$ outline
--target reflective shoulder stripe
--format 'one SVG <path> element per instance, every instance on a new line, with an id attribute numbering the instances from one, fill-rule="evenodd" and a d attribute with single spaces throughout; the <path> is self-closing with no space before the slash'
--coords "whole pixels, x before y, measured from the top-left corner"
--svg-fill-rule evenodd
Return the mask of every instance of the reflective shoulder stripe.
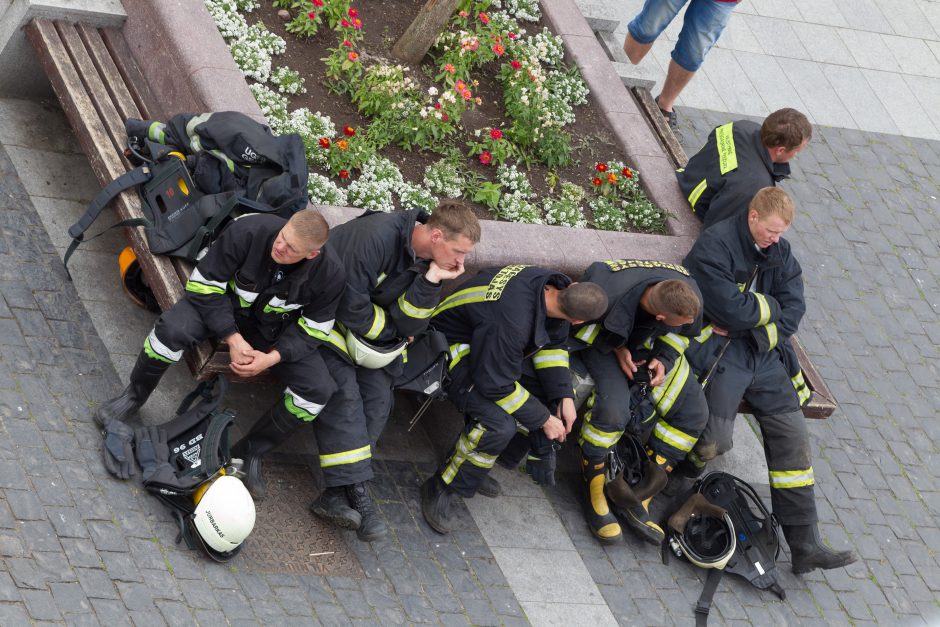
<path id="1" fill-rule="evenodd" d="M 533 362 L 535 370 L 556 367 L 569 368 L 569 355 L 567 350 L 561 349 L 547 349 L 538 351 L 533 358 Z"/>
<path id="2" fill-rule="evenodd" d="M 754 295 L 758 301 L 760 312 L 760 318 L 756 326 L 761 326 L 767 324 L 770 320 L 770 307 L 766 297 L 762 294 L 754 291 Z"/>
<path id="3" fill-rule="evenodd" d="M 695 187 L 689 195 L 688 198 L 691 207 L 694 208 L 697 202 L 701 195 L 707 187 L 707 179 L 703 178 L 701 182 Z"/>
<path id="4" fill-rule="evenodd" d="M 478 302 L 483 302 L 487 290 L 486 286 L 479 286 L 458 291 L 447 298 L 434 310 L 434 315 L 439 314 L 449 309 L 466 304 Z"/>
<path id="5" fill-rule="evenodd" d="M 702 331 L 694 340 L 699 343 L 704 343 L 712 336 L 713 332 L 713 326 L 710 324 L 704 327 Z"/>
<path id="6" fill-rule="evenodd" d="M 513 392 L 502 398 L 496 401 L 496 404 L 509 414 L 512 414 L 524 405 L 530 398 L 530 393 L 516 381 Z"/>
<path id="7" fill-rule="evenodd" d="M 574 337 L 579 340 L 591 346 L 599 334 L 600 327 L 597 323 L 594 323 L 583 326 L 575 332 Z"/>
<path id="8" fill-rule="evenodd" d="M 203 276 L 197 267 L 193 269 L 189 279 L 186 284 L 185 290 L 190 292 L 204 294 L 224 294 L 226 290 L 226 283 L 224 282 L 209 280 Z"/>
<path id="9" fill-rule="evenodd" d="M 768 350 L 775 348 L 778 342 L 778 331 L 775 322 L 769 322 L 764 327 L 768 336 L 769 348 Z"/>
<path id="10" fill-rule="evenodd" d="M 770 487 L 778 489 L 792 488 L 796 488 L 814 485 L 814 476 L 812 467 L 803 470 L 781 471 L 769 471 L 769 477 Z"/>
<path id="11" fill-rule="evenodd" d="M 330 334 L 333 328 L 335 322 L 333 319 L 323 322 L 317 322 L 311 319 L 302 316 L 298 319 L 298 323 L 307 334 L 315 338 L 325 342 L 330 342 Z"/>
<path id="12" fill-rule="evenodd" d="M 370 444 L 366 446 L 352 450 L 332 454 L 320 455 L 320 463 L 321 467 L 328 467 L 342 465 L 349 465 L 372 458 Z"/>
<path id="13" fill-rule="evenodd" d="M 165 144 L 165 130 L 166 126 L 163 122 L 154 121 L 148 128 L 148 138 L 161 144 Z"/>
<path id="14" fill-rule="evenodd" d="M 174 351 L 162 343 L 157 337 L 154 329 L 149 334 L 144 343 L 144 351 L 150 358 L 169 363 L 176 363 L 182 358 L 183 350 Z"/>
<path id="15" fill-rule="evenodd" d="M 398 304 L 401 311 L 407 316 L 418 319 L 425 319 L 430 317 L 434 313 L 434 308 L 420 308 L 413 305 L 407 301 L 403 293 L 398 300 Z"/>
<path id="16" fill-rule="evenodd" d="M 721 175 L 723 175 L 730 171 L 737 169 L 738 165 L 736 154 L 736 150 L 733 137 L 733 121 L 721 126 L 716 129 L 716 144 L 719 161 L 719 167 Z"/>
<path id="17" fill-rule="evenodd" d="M 386 315 L 384 309 L 383 309 L 377 305 L 373 304 L 374 316 L 373 322 L 369 330 L 365 335 L 365 339 L 376 339 L 385 327 L 385 319 Z"/>
<path id="18" fill-rule="evenodd" d="M 449 370 L 453 370 L 456 365 L 465 357 L 470 353 L 470 348 L 469 344 L 456 343 L 449 346 L 449 348 L 451 359 L 449 366 Z"/>
<path id="19" fill-rule="evenodd" d="M 676 350 L 679 354 L 683 354 L 690 344 L 689 339 L 679 334 L 670 332 L 659 337 L 659 339 Z"/>

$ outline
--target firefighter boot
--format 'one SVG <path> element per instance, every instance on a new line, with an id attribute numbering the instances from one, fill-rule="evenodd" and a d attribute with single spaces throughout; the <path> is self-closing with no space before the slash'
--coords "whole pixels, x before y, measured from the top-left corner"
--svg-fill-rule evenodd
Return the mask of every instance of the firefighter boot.
<path id="1" fill-rule="evenodd" d="M 255 423 L 249 431 L 232 449 L 232 456 L 242 459 L 244 463 L 245 485 L 252 497 L 257 501 L 263 500 L 266 494 L 266 484 L 262 471 L 263 456 L 275 449 L 292 435 L 302 423 L 287 410 L 282 401 L 278 401 Z"/>
<path id="2" fill-rule="evenodd" d="M 581 460 L 582 474 L 585 485 L 583 494 L 584 508 L 588 525 L 593 535 L 603 543 L 609 543 L 619 540 L 622 536 L 622 529 L 615 515 L 611 512 L 604 492 L 605 478 L 605 462 L 594 463 L 582 456 Z"/>
<path id="3" fill-rule="evenodd" d="M 346 492 L 345 486 L 327 487 L 310 506 L 311 513 L 337 526 L 345 529 L 356 530 L 361 526 L 362 518 L 358 511 L 350 507 Z"/>
<path id="4" fill-rule="evenodd" d="M 491 498 L 497 498 L 501 493 L 501 486 L 496 479 L 492 478 L 488 473 L 483 479 L 480 485 L 477 489 L 478 494 Z"/>
<path id="5" fill-rule="evenodd" d="M 791 552 L 792 570 L 794 574 L 802 574 L 817 569 L 833 569 L 849 565 L 857 560 L 856 554 L 852 551 L 837 551 L 824 544 L 820 537 L 817 523 L 805 525 L 784 525 L 783 529 L 786 540 Z"/>
<path id="6" fill-rule="evenodd" d="M 449 506 L 453 493 L 439 476 L 435 474 L 425 481 L 421 488 L 421 500 L 422 512 L 427 523 L 433 530 L 441 534 L 448 534 L 451 530 L 449 519 Z"/>
<path id="7" fill-rule="evenodd" d="M 106 402 L 97 408 L 93 416 L 97 425 L 103 428 L 114 419 L 124 421 L 139 410 L 147 400 L 158 384 L 164 374 L 171 364 L 167 362 L 150 358 L 145 352 L 141 351 L 130 376 L 130 382 L 121 395 Z"/>
<path id="8" fill-rule="evenodd" d="M 608 495 L 614 506 L 614 509 L 637 534 L 643 540 L 651 544 L 660 545 L 665 537 L 664 531 L 649 514 L 649 505 L 653 497 L 660 492 L 668 480 L 668 474 L 665 467 L 652 461 L 647 461 L 642 480 L 628 491 L 619 489 L 626 485 L 621 476 L 619 483 L 615 480 L 608 487 Z"/>
<path id="9" fill-rule="evenodd" d="M 357 536 L 361 541 L 370 542 L 384 538 L 387 534 L 388 530 L 384 521 L 377 511 L 375 505 L 368 493 L 365 482 L 346 486 L 346 495 L 352 509 L 359 513 L 361 522 L 357 530 Z"/>

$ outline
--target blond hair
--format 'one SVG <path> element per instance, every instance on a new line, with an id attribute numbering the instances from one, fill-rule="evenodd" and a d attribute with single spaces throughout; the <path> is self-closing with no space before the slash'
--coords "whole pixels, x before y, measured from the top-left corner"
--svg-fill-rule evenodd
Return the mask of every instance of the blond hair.
<path id="1" fill-rule="evenodd" d="M 782 189 L 775 187 L 766 187 L 761 189 L 756 193 L 749 206 L 749 210 L 755 211 L 759 219 L 771 216 L 775 216 L 780 217 L 788 226 L 792 223 L 795 213 L 795 206 L 789 195 Z"/>
<path id="2" fill-rule="evenodd" d="M 326 243 L 329 233 L 329 226 L 325 219 L 319 211 L 307 208 L 300 211 L 292 215 L 288 222 L 298 237 L 308 246 L 311 251 L 319 249 Z"/>

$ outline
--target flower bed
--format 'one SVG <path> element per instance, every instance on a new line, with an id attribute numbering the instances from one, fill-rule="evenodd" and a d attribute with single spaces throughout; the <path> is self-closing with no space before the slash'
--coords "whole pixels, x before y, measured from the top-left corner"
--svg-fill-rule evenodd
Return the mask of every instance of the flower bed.
<path id="1" fill-rule="evenodd" d="M 390 59 L 390 48 L 413 19 L 421 3 L 406 0 L 361 0 L 351 7 L 348 0 L 205 0 L 209 9 L 275 132 L 297 132 L 304 138 L 311 170 L 310 191 L 313 202 L 387 210 L 416 206 L 433 207 L 438 197 L 462 197 L 493 217 L 520 222 L 555 224 L 611 230 L 665 231 L 665 215 L 643 196 L 637 171 L 627 166 L 604 121 L 587 102 L 587 90 L 576 69 L 565 67 L 561 42 L 538 22 L 538 5 L 532 0 L 466 1 L 420 67 L 410 68 Z"/>

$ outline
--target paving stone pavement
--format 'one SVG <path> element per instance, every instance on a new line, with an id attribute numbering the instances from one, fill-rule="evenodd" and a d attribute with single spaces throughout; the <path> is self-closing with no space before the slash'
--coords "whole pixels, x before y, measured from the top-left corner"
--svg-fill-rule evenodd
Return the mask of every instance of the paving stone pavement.
<path id="1" fill-rule="evenodd" d="M 91 406 L 119 388 L 120 381 L 89 314 L 61 269 L 58 252 L 30 199 L 38 182 L 20 180 L 4 147 L 0 146 L 0 575 L 0 623 L 137 624 L 526 624 L 529 619 L 466 505 L 456 503 L 457 531 L 445 538 L 430 532 L 419 515 L 418 486 L 432 468 L 428 462 L 379 460 L 375 494 L 393 531 L 388 541 L 366 545 L 346 536 L 366 575 L 362 578 L 257 573 L 239 559 L 226 566 L 212 563 L 174 544 L 175 526 L 161 506 L 133 484 L 111 480 L 100 464 L 98 435 L 90 420 Z M 715 600 L 712 624 L 928 624 L 940 622 L 940 524 L 940 473 L 937 358 L 940 354 L 940 290 L 937 285 L 940 142 L 819 127 L 811 146 L 794 165 L 794 178 L 783 186 L 797 198 L 800 213 L 789 237 L 803 263 L 809 308 L 799 335 L 841 404 L 832 419 L 811 422 L 823 533 L 833 546 L 854 546 L 863 560 L 847 569 L 798 577 L 789 575 L 786 551 L 780 560 L 787 602 L 734 581 L 722 582 Z M 656 551 L 630 538 L 614 547 L 600 547 L 588 533 L 575 498 L 576 476 L 565 473 L 557 489 L 544 491 L 615 620 L 624 625 L 688 624 L 703 578 L 693 567 L 674 561 L 663 567 Z M 727 114 L 683 109 L 681 139 L 689 152 L 700 146 L 711 127 L 727 120 Z"/>

